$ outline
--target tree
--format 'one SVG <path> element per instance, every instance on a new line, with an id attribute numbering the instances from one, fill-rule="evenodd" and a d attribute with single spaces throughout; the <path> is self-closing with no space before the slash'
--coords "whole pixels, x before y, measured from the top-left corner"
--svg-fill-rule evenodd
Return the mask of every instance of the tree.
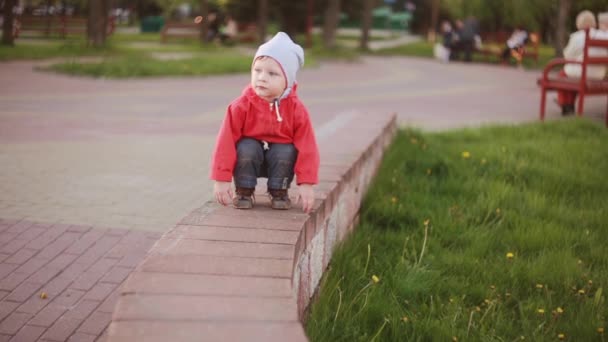
<path id="1" fill-rule="evenodd" d="M 323 34 L 323 44 L 325 48 L 331 49 L 335 48 L 336 44 L 336 33 L 339 21 L 340 9 L 340 0 L 329 0 L 325 13 L 324 17 Z"/>
<path id="2" fill-rule="evenodd" d="M 207 40 L 207 39 L 209 24 L 208 19 L 207 21 L 209 10 L 208 1 L 206 0 L 200 0 L 200 16 L 202 17 L 202 21 L 200 31 L 200 35 L 199 37 L 201 44 L 205 44 Z M 214 19 L 217 20 L 221 20 L 218 18 Z"/>
<path id="3" fill-rule="evenodd" d="M 258 40 L 259 44 L 264 43 L 266 38 L 267 33 L 268 13 L 268 0 L 259 0 L 258 7 L 258 16 L 257 20 L 258 36 Z"/>
<path id="4" fill-rule="evenodd" d="M 374 5 L 375 0 L 364 0 L 363 9 L 361 15 L 361 30 L 360 50 L 369 50 L 369 34 L 372 24 L 373 17 L 372 12 Z"/>
<path id="5" fill-rule="evenodd" d="M 563 48 L 565 47 L 567 34 L 567 22 L 568 16 L 570 12 L 572 1 L 570 0 L 560 0 L 558 10 L 557 21 L 556 26 L 554 46 L 556 56 L 562 56 L 563 52 Z"/>
<path id="6" fill-rule="evenodd" d="M 11 46 L 14 45 L 14 15 L 13 8 L 16 4 L 16 0 L 4 0 L 3 16 L 2 39 L 2 45 L 7 45 Z"/>
<path id="7" fill-rule="evenodd" d="M 109 11 L 109 0 L 90 0 L 89 5 L 89 14 L 87 24 L 87 36 L 89 44 L 96 48 L 102 47 L 105 45 L 107 25 L 108 25 L 108 18 L 107 14 Z"/>

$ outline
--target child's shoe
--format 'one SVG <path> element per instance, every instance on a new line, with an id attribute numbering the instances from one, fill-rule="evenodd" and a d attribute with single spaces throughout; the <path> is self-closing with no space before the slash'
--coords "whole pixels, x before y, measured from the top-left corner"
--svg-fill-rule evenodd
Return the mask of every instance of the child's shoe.
<path id="1" fill-rule="evenodd" d="M 253 197 L 255 188 L 244 188 L 236 187 L 236 195 L 233 199 L 233 204 L 234 208 L 239 209 L 252 209 L 254 201 Z"/>
<path id="2" fill-rule="evenodd" d="M 288 193 L 287 189 L 283 189 L 277 190 L 269 189 L 269 192 L 271 196 L 271 207 L 274 209 L 282 210 L 286 210 L 291 208 L 291 201 L 288 195 Z"/>

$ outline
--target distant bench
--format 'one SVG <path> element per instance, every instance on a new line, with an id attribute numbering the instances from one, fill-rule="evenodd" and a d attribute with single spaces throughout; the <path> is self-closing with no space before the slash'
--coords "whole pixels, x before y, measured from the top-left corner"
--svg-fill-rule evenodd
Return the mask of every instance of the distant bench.
<path id="1" fill-rule="evenodd" d="M 86 35 L 87 29 L 87 18 L 82 17 L 60 16 L 19 16 L 17 19 L 17 28 L 15 32 L 15 38 L 27 35 L 39 35 L 41 34 L 46 37 L 57 35 L 62 38 L 65 38 L 69 35 Z M 115 29 L 115 17 L 111 16 L 107 19 L 106 34 L 109 35 L 113 33 Z"/>
<path id="2" fill-rule="evenodd" d="M 163 27 L 161 31 L 161 42 L 165 44 L 169 38 L 191 38 L 198 39 L 200 36 L 201 24 L 177 22 L 167 22 Z M 237 37 L 231 39 L 241 42 L 253 42 L 257 41 L 257 25 L 248 23 L 250 24 L 239 24 Z"/>
<path id="3" fill-rule="evenodd" d="M 506 42 L 509 38 L 510 34 L 504 31 L 499 31 L 497 32 L 493 32 L 482 34 L 482 41 L 483 45 L 481 49 L 477 48 L 472 52 L 484 56 L 486 61 L 488 61 L 492 58 L 502 59 L 502 54 L 506 46 Z M 538 33 L 534 32 L 529 33 L 529 35 L 527 42 L 521 50 L 521 58 L 533 59 L 536 64 L 538 63 L 539 49 L 539 41 L 540 41 Z"/>

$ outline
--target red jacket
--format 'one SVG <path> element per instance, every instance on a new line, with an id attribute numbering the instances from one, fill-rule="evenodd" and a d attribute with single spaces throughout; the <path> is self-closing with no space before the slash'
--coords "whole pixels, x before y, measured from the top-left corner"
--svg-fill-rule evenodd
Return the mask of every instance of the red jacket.
<path id="1" fill-rule="evenodd" d="M 227 108 L 227 112 L 217 137 L 216 144 L 212 158 L 210 179 L 227 182 L 232 181 L 233 172 L 236 162 L 236 144 L 243 136 L 271 143 L 293 143 L 298 152 L 294 170 L 296 177 L 297 184 L 318 184 L 319 154 L 315 137 L 308 111 L 299 99 L 296 92 L 297 85 L 294 85 L 290 94 L 280 101 L 280 114 L 284 120 L 279 122 L 272 104 L 256 95 L 251 86 L 246 87 L 241 96 L 234 100 Z"/>

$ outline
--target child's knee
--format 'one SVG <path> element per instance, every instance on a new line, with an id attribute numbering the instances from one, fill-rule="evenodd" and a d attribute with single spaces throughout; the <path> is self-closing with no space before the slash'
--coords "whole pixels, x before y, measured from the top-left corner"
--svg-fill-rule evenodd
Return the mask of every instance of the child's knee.
<path id="1" fill-rule="evenodd" d="M 237 159 L 257 160 L 260 161 L 263 159 L 263 151 L 260 142 L 254 139 L 248 138 L 242 138 L 237 144 Z"/>

